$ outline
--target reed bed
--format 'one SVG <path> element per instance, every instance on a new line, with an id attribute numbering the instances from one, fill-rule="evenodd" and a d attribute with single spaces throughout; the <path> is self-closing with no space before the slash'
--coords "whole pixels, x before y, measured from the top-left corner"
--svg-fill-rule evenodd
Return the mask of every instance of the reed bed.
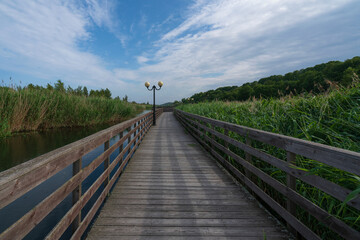
<path id="1" fill-rule="evenodd" d="M 53 90 L 43 89 L 17 88 L 0 87 L 0 137 L 8 136 L 15 132 L 29 131 L 52 128 L 63 127 L 69 127 L 84 126 L 112 122 L 119 122 L 133 117 L 146 108 L 142 105 L 130 103 L 116 99 L 109 99 L 101 97 L 88 97 L 65 93 Z"/>
<path id="2" fill-rule="evenodd" d="M 220 101 L 181 105 L 178 108 L 184 111 L 223 121 L 307 140 L 353 151 L 360 152 L 360 85 L 358 81 L 348 88 L 336 88 L 320 95 L 306 94 L 299 96 L 286 96 L 279 99 L 256 99 L 243 102 L 220 102 Z M 307 184 L 298 180 L 296 188 L 299 193 L 360 232 L 360 211 L 348 206 L 342 202 Z M 353 175 L 314 161 L 297 156 L 296 163 L 299 168 L 308 171 L 308 174 L 315 174 L 347 188 L 353 191 L 348 198 L 349 199 L 359 196 L 360 190 L 360 176 Z M 325 239 L 341 239 L 338 235 L 332 232 L 320 222 L 301 209 L 297 209 L 297 217 L 321 237 Z M 282 183 L 286 183 L 286 174 L 280 170 L 253 157 L 253 164 Z M 281 159 L 286 159 L 286 153 L 274 147 L 256 142 L 254 146 Z M 281 204 L 286 205 L 286 200 L 283 196 L 261 181 L 257 181 L 258 185 Z M 245 158 L 244 153 L 231 147 L 229 148 Z M 244 141 L 240 136 L 230 133 L 233 138 Z"/>

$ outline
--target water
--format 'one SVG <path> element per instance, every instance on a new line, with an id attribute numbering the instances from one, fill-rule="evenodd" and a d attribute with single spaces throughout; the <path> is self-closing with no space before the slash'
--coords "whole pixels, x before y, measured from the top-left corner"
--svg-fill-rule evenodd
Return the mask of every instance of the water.
<path id="1" fill-rule="evenodd" d="M 29 160 L 50 151 L 75 141 L 83 138 L 111 126 L 108 124 L 104 124 L 96 126 L 79 128 L 73 128 L 50 130 L 42 132 L 36 132 L 25 134 L 18 134 L 0 141 L 0 167 L 2 171 Z M 55 175 L 7 206 L 0 210 L 0 232 L 2 232 L 14 223 L 25 214 L 68 180 L 72 177 L 72 164 Z M 72 206 L 72 194 L 69 194 L 59 205 L 26 236 L 25 239 L 43 239 Z M 104 166 L 102 163 L 82 184 L 82 192 L 84 193 L 104 170 Z M 85 167 L 90 164 L 93 160 L 103 152 L 104 146 L 102 145 L 85 155 L 82 160 L 82 166 Z M 85 216 L 103 190 L 103 185 L 98 190 L 85 206 L 82 212 L 82 218 Z M 62 239 L 68 239 L 71 235 L 71 230 L 69 227 L 62 237 Z M 115 136 L 110 141 L 110 146 L 119 140 L 119 136 Z M 115 150 L 110 157 L 111 162 L 114 160 L 118 152 Z M 118 167 L 119 163 L 112 173 L 111 177 Z M 145 111 L 139 115 L 149 112 Z M 126 140 L 124 147 L 128 144 Z"/>
<path id="2" fill-rule="evenodd" d="M 4 139 L 0 139 L 0 171 L 3 171 L 41 155 L 48 152 L 73 142 L 83 138 L 111 126 L 110 124 L 104 124 L 95 126 L 85 127 L 53 129 L 39 132 L 33 132 L 20 134 L 16 134 L 10 137 Z"/>
<path id="3" fill-rule="evenodd" d="M 10 137 L 0 139 L 0 172 L 10 168 L 34 158 L 48 152 L 83 138 L 114 125 L 112 124 L 102 124 L 93 126 L 83 127 L 68 128 L 52 129 L 44 131 L 23 133 L 16 134 Z M 150 110 L 145 110 L 137 116 L 150 112 Z"/>

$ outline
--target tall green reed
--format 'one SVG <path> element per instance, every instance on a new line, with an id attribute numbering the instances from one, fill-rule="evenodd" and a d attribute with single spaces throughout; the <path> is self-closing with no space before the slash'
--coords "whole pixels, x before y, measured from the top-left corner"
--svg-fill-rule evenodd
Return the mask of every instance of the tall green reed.
<path id="1" fill-rule="evenodd" d="M 62 93 L 58 91 L 43 89 L 36 89 L 22 88 L 16 89 L 4 87 L 0 87 L 0 136 L 7 136 L 14 132 L 26 131 L 60 127 L 68 127 L 83 126 L 108 122 L 117 122 L 125 120 L 134 116 L 140 111 L 144 110 L 144 106 L 126 102 L 118 99 L 108 99 L 100 97 L 88 97 L 71 94 Z"/>
<path id="2" fill-rule="evenodd" d="M 320 143 L 353 151 L 360 152 L 360 83 L 355 81 L 351 88 L 339 88 L 320 95 L 304 94 L 300 96 L 286 96 L 279 99 L 262 99 L 243 102 L 210 102 L 182 105 L 177 108 L 184 111 L 232 123 L 281 134 Z M 313 187 L 303 182 L 297 180 L 297 192 L 359 231 L 360 227 L 360 212 L 336 199 Z M 312 160 L 297 156 L 296 162 L 298 167 L 305 170 L 310 174 L 315 174 L 336 183 L 353 191 L 353 197 L 358 196 L 360 191 L 360 178 Z M 298 218 L 324 239 L 336 239 L 340 237 L 327 229 L 324 225 L 301 209 L 297 209 Z M 282 183 L 286 183 L 286 174 L 280 170 L 254 157 L 253 164 Z M 254 141 L 254 146 L 285 161 L 286 153 L 274 147 Z M 267 193 L 279 202 L 285 205 L 286 198 L 258 179 L 257 184 L 267 191 Z M 229 135 L 243 142 L 245 140 L 233 133 Z M 236 149 L 231 150 L 244 157 L 244 153 Z"/>

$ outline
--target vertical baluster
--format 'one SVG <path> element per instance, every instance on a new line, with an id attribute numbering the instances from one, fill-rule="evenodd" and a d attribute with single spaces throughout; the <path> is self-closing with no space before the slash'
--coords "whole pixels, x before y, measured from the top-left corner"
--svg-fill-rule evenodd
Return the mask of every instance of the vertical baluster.
<path id="1" fill-rule="evenodd" d="M 199 132 L 199 137 L 200 139 L 204 139 L 204 133 L 201 127 L 202 123 L 202 121 L 201 120 L 197 120 L 198 125 L 197 128 L 198 129 L 200 133 Z"/>
<path id="2" fill-rule="evenodd" d="M 124 143 L 122 143 L 119 147 L 119 153 L 120 155 L 123 150 L 123 147 Z M 119 135 L 119 141 L 121 141 L 123 137 L 123 133 L 122 131 Z M 122 158 L 119 162 L 121 165 L 123 158 L 123 156 Z"/>
<path id="3" fill-rule="evenodd" d="M 215 134 L 211 134 L 211 138 L 212 138 L 215 143 L 216 141 Z M 211 127 L 215 132 L 216 130 L 215 129 L 215 125 L 211 125 Z M 211 145 L 212 149 L 214 149 L 214 145 Z"/>
<path id="4" fill-rule="evenodd" d="M 228 129 L 224 129 L 224 135 L 229 136 L 229 130 Z M 224 144 L 225 148 L 227 148 L 228 150 L 229 146 L 228 142 L 224 140 Z"/>
<path id="5" fill-rule="evenodd" d="M 150 120 L 151 122 L 150 118 L 150 114 L 147 118 L 146 124 L 149 124 L 146 128 L 146 133 L 147 133 L 150 126 L 151 126 L 149 123 Z"/>
<path id="6" fill-rule="evenodd" d="M 139 129 L 140 133 L 140 139 L 144 134 L 144 132 L 143 132 L 145 121 L 144 123 L 145 119 L 141 119 L 140 124 L 140 131 Z"/>
<path id="7" fill-rule="evenodd" d="M 133 135 L 134 139 L 136 135 L 136 129 L 135 131 L 137 124 L 137 122 L 135 122 L 133 126 L 134 131 Z"/>
<path id="8" fill-rule="evenodd" d="M 148 133 L 147 132 L 147 126 L 149 119 L 148 121 L 148 117 L 147 116 L 144 120 L 144 126 L 142 127 L 146 128 L 144 130 L 144 134 Z"/>
<path id="9" fill-rule="evenodd" d="M 210 148 L 213 148 L 214 147 L 211 141 L 209 139 L 209 144 Z M 213 134 L 210 132 L 205 132 L 210 134 L 209 135 L 208 137 L 211 138 L 213 137 Z M 208 126 L 206 127 L 212 128 L 212 125 L 211 124 L 207 124 Z"/>
<path id="10" fill-rule="evenodd" d="M 224 157 L 229 163 L 231 159 L 229 155 L 228 157 L 228 154 L 224 153 Z M 227 149 L 229 149 L 229 144 L 228 142 L 224 140 L 224 147 Z M 228 129 L 224 129 L 224 135 L 229 136 L 229 131 Z"/>
<path id="11" fill-rule="evenodd" d="M 140 138 L 143 134 L 142 133 L 143 125 L 142 127 L 143 121 L 143 119 L 142 119 L 139 121 L 140 123 L 139 131 L 140 135 L 139 133 L 139 138 L 137 139 L 141 139 Z"/>
<path id="12" fill-rule="evenodd" d="M 131 133 L 128 138 L 128 143 L 129 147 L 127 153 L 128 155 L 130 153 L 131 147 L 130 143 L 131 141 Z M 127 129 L 129 133 L 131 130 L 131 126 Z"/>
<path id="13" fill-rule="evenodd" d="M 200 130 L 202 134 L 201 139 L 203 140 L 206 147 L 206 148 L 210 148 L 210 145 L 208 141 L 206 141 L 206 137 L 207 131 L 202 127 L 207 125 L 206 124 L 204 121 L 199 121 L 199 124 L 202 124 L 199 126 L 199 130 Z"/>
<path id="14" fill-rule="evenodd" d="M 139 127 L 137 131 L 135 132 L 139 133 L 141 129 L 140 123 L 141 125 L 141 121 L 140 119 L 137 123 L 138 128 Z M 138 137 L 137 138 L 137 142 L 140 138 L 140 133 Z"/>
<path id="15" fill-rule="evenodd" d="M 110 156 L 108 157 L 104 160 L 104 171 L 107 170 L 108 166 L 109 168 L 110 162 Z M 108 149 L 109 149 L 110 144 L 109 141 L 109 140 L 105 142 L 104 145 L 104 152 Z M 104 188 L 107 185 L 110 179 L 110 172 L 104 182 Z"/>
<path id="16" fill-rule="evenodd" d="M 296 178 L 293 176 L 289 174 L 287 174 L 287 179 L 286 177 L 287 183 L 287 187 L 288 187 L 293 190 L 296 191 Z M 296 204 L 288 198 L 287 201 L 287 209 L 289 213 L 296 217 Z M 295 165 L 296 163 L 296 154 L 295 154 L 291 152 L 287 152 L 287 160 L 288 164 L 292 164 Z M 297 235 L 297 239 L 299 237 L 297 234 L 296 230 L 293 228 L 288 224 L 287 225 L 288 229 L 295 235 Z"/>
<path id="17" fill-rule="evenodd" d="M 245 152 L 245 159 L 247 162 L 252 163 L 252 155 L 247 152 Z M 245 169 L 245 173 L 248 179 L 251 179 L 251 172 L 249 170 Z M 252 142 L 250 138 L 248 137 L 246 137 L 246 145 L 251 146 Z"/>
<path id="18" fill-rule="evenodd" d="M 136 133 L 136 129 L 135 131 L 137 124 L 137 122 L 135 122 L 133 126 L 134 131 L 133 138 L 135 140 L 134 143 L 134 148 L 136 144 L 136 137 L 135 139 Z"/>
<path id="19" fill-rule="evenodd" d="M 79 200 L 81 196 L 82 192 L 82 186 L 81 188 L 82 182 L 73 190 L 72 195 L 72 203 L 73 205 L 77 203 Z M 82 158 L 79 159 L 73 163 L 73 176 L 74 176 L 81 171 L 82 167 Z M 78 215 L 77 215 L 73 221 L 72 226 L 72 230 L 74 233 L 79 226 L 81 222 L 81 209 Z"/>
<path id="20" fill-rule="evenodd" d="M 203 132 L 204 141 L 206 141 L 207 132 L 206 129 L 203 128 L 202 130 Z M 206 127 L 207 123 L 203 121 L 202 122 L 202 126 L 205 127 Z"/>

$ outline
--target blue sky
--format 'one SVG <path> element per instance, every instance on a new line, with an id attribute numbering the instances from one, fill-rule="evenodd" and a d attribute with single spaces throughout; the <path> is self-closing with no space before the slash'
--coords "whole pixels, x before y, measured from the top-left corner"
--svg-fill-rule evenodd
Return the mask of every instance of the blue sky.
<path id="1" fill-rule="evenodd" d="M 274 74 L 282 74 L 332 60 L 344 60 L 360 55 L 360 2 L 356 0 L 169 0 L 77 0 L 72 1 L 0 0 L 0 79 L 3 85 L 15 84 L 24 85 L 31 83 L 40 85 L 53 84 L 59 79 L 74 88 L 80 85 L 92 89 L 109 88 L 114 96 L 123 97 L 127 95 L 130 101 L 151 102 L 152 95 L 144 87 L 145 80 L 155 85 L 158 81 L 164 81 L 164 86 L 157 94 L 157 101 L 161 103 L 177 100 L 190 96 L 195 93 L 223 86 L 241 85 Z"/>

